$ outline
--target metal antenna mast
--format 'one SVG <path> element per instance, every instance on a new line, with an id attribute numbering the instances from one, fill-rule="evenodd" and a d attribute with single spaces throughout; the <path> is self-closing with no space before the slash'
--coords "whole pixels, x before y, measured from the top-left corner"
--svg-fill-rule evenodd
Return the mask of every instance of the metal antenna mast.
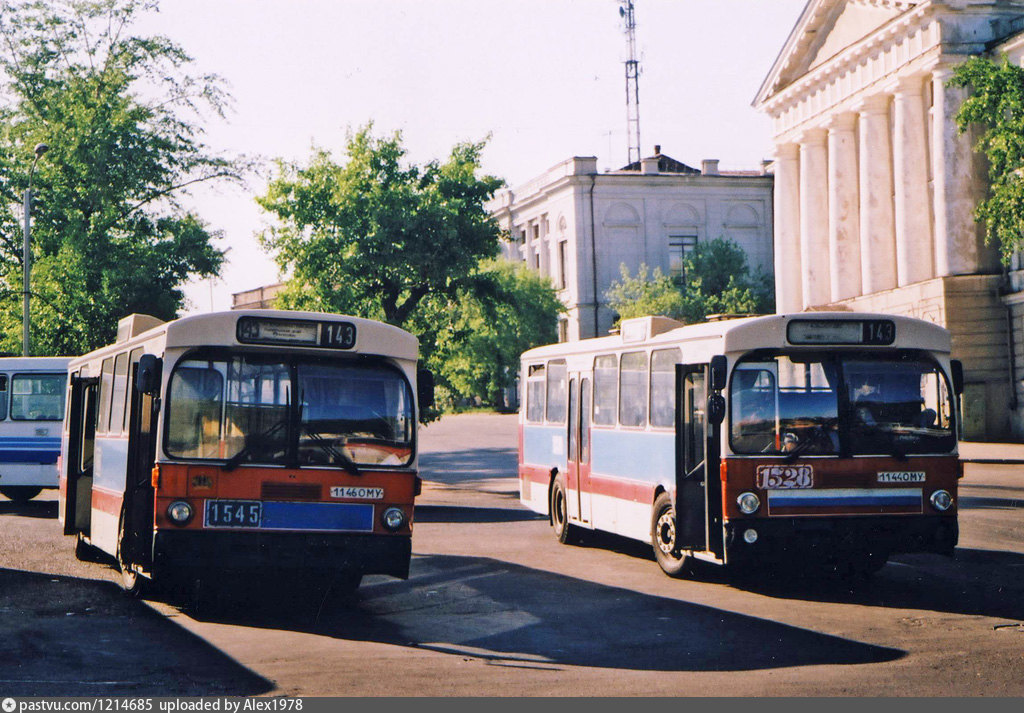
<path id="1" fill-rule="evenodd" d="M 625 30 L 627 38 L 628 58 L 625 63 L 627 114 L 628 163 L 640 162 L 640 146 L 639 97 L 638 85 L 639 63 L 636 56 L 635 17 L 633 0 L 621 0 L 619 11 L 620 15 L 625 21 Z"/>

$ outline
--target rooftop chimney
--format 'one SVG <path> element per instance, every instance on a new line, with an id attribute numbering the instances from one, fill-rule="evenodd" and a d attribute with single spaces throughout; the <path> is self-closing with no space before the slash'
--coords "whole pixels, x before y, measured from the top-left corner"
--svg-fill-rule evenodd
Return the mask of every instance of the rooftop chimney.
<path id="1" fill-rule="evenodd" d="M 720 175 L 719 168 L 719 159 L 704 159 L 702 162 L 702 175 Z"/>
<path id="2" fill-rule="evenodd" d="M 661 145 L 654 145 L 654 155 L 656 156 L 660 156 L 661 154 Z"/>

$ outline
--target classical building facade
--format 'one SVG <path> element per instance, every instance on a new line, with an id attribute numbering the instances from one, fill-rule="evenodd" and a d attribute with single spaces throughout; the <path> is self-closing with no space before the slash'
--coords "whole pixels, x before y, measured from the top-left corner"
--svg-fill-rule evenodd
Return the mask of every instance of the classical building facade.
<path id="1" fill-rule="evenodd" d="M 1018 401 L 1024 385 L 1013 369 L 1013 339 L 1020 341 L 1022 300 L 1008 294 L 1015 280 L 1002 269 L 996 250 L 985 243 L 983 228 L 972 214 L 987 185 L 984 159 L 971 150 L 975 136 L 959 134 L 953 119 L 965 93 L 947 85 L 954 67 L 974 54 L 1008 55 L 1018 63 L 1024 54 L 1024 2 L 1020 0 L 809 0 L 753 103 L 773 119 L 775 150 L 775 263 L 777 310 L 798 311 L 820 306 L 904 314 L 928 319 L 952 330 L 954 356 L 964 362 L 967 385 L 964 396 L 965 436 L 1003 438 L 1022 431 Z"/>
<path id="2" fill-rule="evenodd" d="M 606 334 L 615 319 L 604 294 L 620 278 L 622 264 L 635 276 L 641 264 L 678 276 L 685 253 L 699 242 L 724 237 L 736 242 L 747 254 L 750 267 L 773 271 L 772 230 L 773 220 L 772 177 L 765 170 L 721 171 L 716 160 L 704 160 L 700 170 L 665 156 L 657 145 L 654 155 L 616 171 L 598 173 L 595 157 L 574 157 L 560 163 L 522 186 L 500 191 L 487 208 L 511 238 L 503 244 L 504 258 L 523 262 L 552 280 L 568 311 L 559 326 L 560 340 L 574 340 Z"/>

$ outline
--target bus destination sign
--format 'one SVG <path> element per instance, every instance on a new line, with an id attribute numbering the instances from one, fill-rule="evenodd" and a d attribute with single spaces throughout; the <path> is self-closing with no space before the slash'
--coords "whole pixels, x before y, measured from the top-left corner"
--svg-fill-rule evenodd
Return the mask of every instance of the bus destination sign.
<path id="1" fill-rule="evenodd" d="M 292 320 L 246 316 L 238 319 L 236 333 L 239 343 L 302 346 L 308 346 L 347 350 L 354 348 L 356 341 L 356 326 L 349 322 L 321 322 L 301 320 Z"/>
<path id="2" fill-rule="evenodd" d="M 891 345 L 895 340 L 895 323 L 890 320 L 881 319 L 877 320 L 791 320 L 787 327 L 787 340 L 792 344 L 805 345 Z"/>

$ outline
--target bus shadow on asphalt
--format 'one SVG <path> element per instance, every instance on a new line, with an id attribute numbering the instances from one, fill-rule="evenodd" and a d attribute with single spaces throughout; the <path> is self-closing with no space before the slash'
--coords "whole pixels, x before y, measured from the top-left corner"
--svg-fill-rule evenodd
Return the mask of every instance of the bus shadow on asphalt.
<path id="1" fill-rule="evenodd" d="M 516 448 L 498 448 L 492 447 L 430 453 L 421 453 L 419 457 L 420 476 L 425 479 L 445 483 L 456 483 L 467 480 L 484 480 L 496 478 L 518 477 L 518 457 Z"/>
<path id="2" fill-rule="evenodd" d="M 476 507 L 448 505 L 416 505 L 416 523 L 496 523 L 541 520 L 546 520 L 546 517 L 525 509 L 511 508 Z"/>
<path id="3" fill-rule="evenodd" d="M 9 515 L 45 519 L 56 519 L 58 516 L 58 503 L 53 500 L 48 501 L 38 500 L 31 500 L 21 503 L 8 500 L 0 500 L 0 516 Z"/>
<path id="4" fill-rule="evenodd" d="M 1005 551 L 957 548 L 954 559 L 935 554 L 914 554 L 894 555 L 880 571 L 868 579 L 817 578 L 812 575 L 794 576 L 793 572 L 779 573 L 775 576 L 747 576 L 730 578 L 730 583 L 739 588 L 773 598 L 851 604 L 874 607 L 942 612 L 961 615 L 1003 618 L 1016 622 L 1024 620 L 1024 555 Z"/>
<path id="5" fill-rule="evenodd" d="M 127 598 L 115 583 L 0 568 L 0 661 L 4 662 L 0 675 L 0 693 L 5 696 L 166 696 L 257 695 L 273 691 L 274 685 L 137 600 Z"/>
<path id="6" fill-rule="evenodd" d="M 586 581 L 482 557 L 427 555 L 414 557 L 411 575 L 407 581 L 371 576 L 348 602 L 326 599 L 305 616 L 299 616 L 286 599 L 260 606 L 233 606 L 207 620 L 258 627 L 301 631 L 348 640 L 373 642 L 446 653 L 499 666 L 557 669 L 562 665 L 649 671 L 743 671 L 817 665 L 852 665 L 893 661 L 904 656 L 905 652 L 710 607 Z"/>

